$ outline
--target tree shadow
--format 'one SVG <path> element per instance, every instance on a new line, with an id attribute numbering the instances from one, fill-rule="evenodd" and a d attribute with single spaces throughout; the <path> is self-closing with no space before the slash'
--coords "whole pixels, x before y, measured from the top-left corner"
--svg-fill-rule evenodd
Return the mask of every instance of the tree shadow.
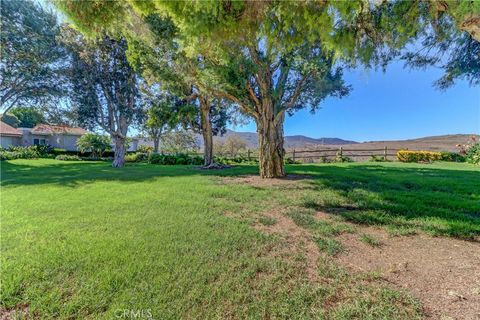
<path id="1" fill-rule="evenodd" d="M 52 184 L 56 184 L 74 187 L 78 185 L 92 183 L 98 181 L 112 181 L 137 182 L 151 180 L 166 177 L 199 176 L 225 176 L 246 174 L 250 174 L 257 171 L 256 167 L 250 166 L 233 167 L 222 170 L 199 170 L 194 166 L 174 166 L 152 165 L 140 163 L 128 164 L 123 168 L 113 168 L 110 162 L 91 161 L 79 162 L 67 162 L 61 163 L 55 162 L 47 163 L 43 161 L 40 163 L 36 160 L 21 160 L 23 161 L 5 162 L 1 162 L 1 183 L 2 187 L 11 186 Z"/>
<path id="2" fill-rule="evenodd" d="M 382 225 L 399 229 L 420 229 L 435 235 L 447 235 L 471 240 L 480 236 L 480 171 L 466 167 L 459 169 L 393 164 L 366 164 L 344 165 L 295 165 L 287 166 L 287 171 L 294 180 L 306 177 L 310 178 L 297 190 L 283 190 L 279 187 L 275 192 L 301 192 L 304 207 L 339 215 L 355 223 L 370 225 Z M 27 185 L 57 184 L 72 187 L 102 181 L 138 182 L 173 177 L 204 176 L 245 176 L 258 174 L 258 166 L 239 166 L 221 170 L 199 170 L 193 166 L 166 166 L 142 164 L 128 164 L 123 168 L 112 168 L 109 162 L 69 162 L 61 163 L 54 161 L 23 160 L 1 163 L 1 185 L 11 187 Z"/>
<path id="3" fill-rule="evenodd" d="M 310 183 L 310 188 L 315 192 L 304 199 L 303 206 L 332 214 L 339 215 L 351 222 L 368 225 L 383 225 L 397 230 L 401 233 L 411 230 L 422 230 L 434 235 L 446 235 L 471 240 L 477 239 L 480 235 L 480 171 L 464 169 L 460 170 L 432 167 L 406 167 L 364 164 L 366 165 L 337 166 L 333 165 L 323 166 L 303 166 L 297 170 L 315 177 Z M 334 195 L 329 197 L 315 196 L 326 190 L 333 191 Z"/>

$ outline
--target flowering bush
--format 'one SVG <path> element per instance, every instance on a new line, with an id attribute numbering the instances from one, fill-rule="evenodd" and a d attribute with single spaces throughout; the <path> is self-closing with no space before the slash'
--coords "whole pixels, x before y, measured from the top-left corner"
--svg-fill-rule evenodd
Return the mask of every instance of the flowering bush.
<path id="1" fill-rule="evenodd" d="M 127 154 L 125 157 L 125 161 L 128 162 L 140 162 L 147 161 L 149 156 L 149 154 L 148 153 L 136 152 L 138 153 Z"/>
<path id="2" fill-rule="evenodd" d="M 401 150 L 397 152 L 397 159 L 402 162 L 429 162 L 442 160 L 442 153 L 438 152 L 424 151 L 402 150 Z"/>
<path id="3" fill-rule="evenodd" d="M 470 146 L 466 153 L 466 157 L 465 158 L 468 163 L 477 164 L 475 165 L 480 165 L 480 142 L 478 142 Z"/>
<path id="4" fill-rule="evenodd" d="M 151 146 L 143 145 L 139 145 L 137 149 L 137 152 L 142 153 L 152 153 L 154 150 L 155 149 Z"/>
<path id="5" fill-rule="evenodd" d="M 466 162 L 474 164 L 480 164 L 480 142 L 479 142 L 477 137 L 473 136 L 472 136 L 466 144 L 462 145 L 458 145 L 456 146 L 460 148 L 459 154 L 466 156 L 465 157 Z"/>

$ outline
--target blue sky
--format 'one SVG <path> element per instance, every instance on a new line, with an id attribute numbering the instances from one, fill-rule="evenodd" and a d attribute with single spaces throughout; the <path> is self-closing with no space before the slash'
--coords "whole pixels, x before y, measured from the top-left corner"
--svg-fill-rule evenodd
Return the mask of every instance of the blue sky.
<path id="1" fill-rule="evenodd" d="M 385 140 L 396 140 L 436 135 L 460 133 L 480 133 L 480 87 L 470 87 L 467 82 L 460 82 L 446 91 L 441 91 L 433 87 L 433 82 L 442 75 L 442 71 L 433 67 L 425 70 L 411 70 L 403 68 L 403 63 L 397 63 L 390 64 L 386 72 L 372 70 L 366 71 L 362 69 L 346 71 L 344 77 L 347 83 L 352 85 L 353 89 L 349 96 L 339 99 L 330 98 L 325 100 L 322 108 L 312 115 L 308 110 L 302 110 L 291 117 L 287 117 L 285 123 L 285 135 L 304 135 L 316 138 L 323 137 L 335 137 L 358 141 Z M 255 131 L 255 123 L 250 123 L 244 126 L 230 127 L 237 131 Z"/>

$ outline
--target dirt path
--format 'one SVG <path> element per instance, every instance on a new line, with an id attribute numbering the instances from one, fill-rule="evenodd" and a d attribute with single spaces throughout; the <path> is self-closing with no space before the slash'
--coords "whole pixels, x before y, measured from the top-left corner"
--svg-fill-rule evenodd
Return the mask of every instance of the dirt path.
<path id="1" fill-rule="evenodd" d="M 379 271 L 384 280 L 398 287 L 408 290 L 421 301 L 426 317 L 433 319 L 480 319 L 480 243 L 463 241 L 450 238 L 431 237 L 424 235 L 397 237 L 391 237 L 381 229 L 369 227 L 360 227 L 359 233 L 372 235 L 381 241 L 380 247 L 373 247 L 359 240 L 359 234 L 344 234 L 338 237 L 347 249 L 345 253 L 340 255 L 335 259 L 340 263 L 348 267 L 352 272 L 363 271 Z"/>

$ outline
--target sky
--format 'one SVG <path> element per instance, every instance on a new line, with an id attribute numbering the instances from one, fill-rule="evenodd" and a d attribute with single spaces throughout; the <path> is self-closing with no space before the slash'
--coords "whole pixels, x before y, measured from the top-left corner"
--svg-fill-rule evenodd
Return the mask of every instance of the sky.
<path id="1" fill-rule="evenodd" d="M 324 100 L 322 107 L 313 114 L 306 109 L 286 118 L 284 129 L 286 135 L 303 135 L 315 138 L 328 137 L 333 137 L 357 141 L 392 140 L 398 140 L 438 135 L 462 133 L 480 133 L 480 87 L 471 87 L 466 81 L 460 81 L 445 91 L 441 91 L 433 87 L 433 82 L 442 76 L 442 70 L 432 67 L 425 70 L 411 70 L 403 68 L 403 63 L 397 62 L 389 65 L 386 72 L 360 69 L 345 71 L 344 78 L 347 84 L 351 85 L 353 89 L 349 95 L 341 99 L 331 98 Z M 230 126 L 231 130 L 254 132 L 256 126 L 253 122 L 243 126 Z"/>

